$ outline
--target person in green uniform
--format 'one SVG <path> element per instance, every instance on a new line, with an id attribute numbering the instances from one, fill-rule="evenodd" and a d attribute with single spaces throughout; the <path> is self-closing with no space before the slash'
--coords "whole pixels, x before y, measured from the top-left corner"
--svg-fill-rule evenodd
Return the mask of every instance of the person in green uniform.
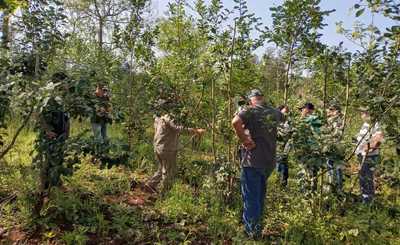
<path id="1" fill-rule="evenodd" d="M 319 118 L 315 113 L 315 107 L 312 103 L 308 102 L 299 108 L 300 112 L 301 123 L 303 127 L 305 140 L 304 146 L 303 146 L 306 151 L 302 158 L 301 164 L 303 168 L 299 173 L 301 189 L 303 191 L 310 190 L 314 192 L 317 190 L 317 177 L 319 170 L 320 164 L 316 161 L 317 157 L 313 155 L 316 154 L 315 150 L 318 149 L 318 140 L 317 138 L 321 131 L 322 122 Z"/>

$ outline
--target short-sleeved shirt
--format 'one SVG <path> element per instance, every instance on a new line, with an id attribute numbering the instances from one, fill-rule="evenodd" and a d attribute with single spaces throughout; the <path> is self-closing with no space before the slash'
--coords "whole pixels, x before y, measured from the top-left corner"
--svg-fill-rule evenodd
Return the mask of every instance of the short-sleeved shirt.
<path id="1" fill-rule="evenodd" d="M 368 123 L 364 123 L 361 128 L 357 136 L 358 146 L 356 152 L 357 155 L 361 155 L 360 154 L 364 156 L 366 154 L 365 147 L 371 140 L 375 135 L 382 132 L 381 128 L 379 123 L 376 123 L 370 130 L 371 125 Z M 368 153 L 368 156 L 375 156 L 380 154 L 380 149 L 376 149 Z"/>
<path id="2" fill-rule="evenodd" d="M 253 107 L 242 111 L 238 115 L 243 122 L 244 128 L 248 130 L 252 139 L 257 146 L 251 150 L 242 149 L 241 163 L 242 167 L 249 167 L 265 169 L 274 168 L 276 160 L 277 134 L 277 127 L 283 120 L 283 114 L 277 110 L 267 105 Z"/>
<path id="3" fill-rule="evenodd" d="M 182 126 L 177 126 L 169 115 L 164 115 L 160 117 L 155 117 L 154 124 L 155 133 L 154 138 L 154 150 L 159 153 L 162 152 L 174 152 L 178 150 L 178 142 L 180 133 L 186 129 Z"/>

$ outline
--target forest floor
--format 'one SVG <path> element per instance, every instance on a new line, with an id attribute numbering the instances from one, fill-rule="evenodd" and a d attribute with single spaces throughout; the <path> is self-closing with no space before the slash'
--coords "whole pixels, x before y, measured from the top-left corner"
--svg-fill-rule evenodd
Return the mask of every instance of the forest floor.
<path id="1" fill-rule="evenodd" d="M 0 173 L 0 244 L 400 244 L 400 188 L 387 181 L 383 170 L 378 170 L 376 201 L 371 205 L 363 205 L 358 198 L 357 165 L 355 161 L 346 171 L 345 193 L 340 196 L 333 195 L 324 190 L 309 196 L 305 196 L 299 192 L 296 177 L 298 167 L 292 162 L 288 189 L 280 188 L 276 173 L 269 178 L 264 223 L 263 238 L 259 241 L 249 241 L 244 235 L 241 220 L 241 202 L 238 173 L 235 169 L 231 172 L 228 166 L 213 166 L 202 153 L 186 149 L 179 154 L 179 172 L 177 180 L 171 191 L 161 198 L 143 191 L 140 186 L 153 172 L 156 166 L 150 150 L 147 158 L 142 158 L 130 166 L 116 166 L 105 168 L 93 163 L 90 158 L 82 156 L 80 165 L 75 166 L 74 175 L 63 177 L 63 187 L 52 190 L 39 218 L 32 218 L 30 211 L 33 200 L 32 194 L 37 186 L 38 171 L 32 165 L 32 147 L 35 137 L 33 132 L 27 130 L 21 137 L 14 149 L 1 164 Z"/>

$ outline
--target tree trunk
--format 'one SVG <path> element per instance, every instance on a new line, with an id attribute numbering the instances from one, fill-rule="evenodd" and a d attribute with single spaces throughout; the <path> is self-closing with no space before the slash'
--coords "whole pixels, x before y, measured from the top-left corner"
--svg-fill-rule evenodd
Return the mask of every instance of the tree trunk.
<path id="1" fill-rule="evenodd" d="M 276 85 L 276 95 L 279 95 L 280 91 L 281 83 L 280 78 L 282 77 L 279 75 L 278 66 L 275 66 L 275 71 L 276 75 L 275 73 Z"/>
<path id="2" fill-rule="evenodd" d="M 100 51 L 102 51 L 103 47 L 103 36 L 104 26 L 104 22 L 102 18 L 99 18 L 99 22 L 98 39 Z"/>
<path id="3" fill-rule="evenodd" d="M 134 149 L 133 148 L 134 127 L 134 96 L 134 88 L 135 74 L 133 64 L 134 57 L 133 59 L 133 51 L 134 53 L 133 49 L 131 52 L 130 63 L 130 67 L 129 71 L 130 75 L 128 91 L 129 95 L 128 96 L 128 123 L 127 127 L 128 139 L 128 145 L 130 150 Z"/>
<path id="4" fill-rule="evenodd" d="M 212 99 L 212 150 L 214 161 L 215 164 L 217 160 L 216 143 L 216 134 L 215 130 L 216 116 L 216 110 L 215 91 L 215 79 L 212 79 L 211 97 Z"/>
<path id="5" fill-rule="evenodd" d="M 10 44 L 11 37 L 10 26 L 10 21 L 11 13 L 7 10 L 6 9 L 3 13 L 2 33 L 2 41 L 1 46 L 6 49 L 8 49 L 10 48 L 9 44 Z"/>
<path id="6" fill-rule="evenodd" d="M 346 83 L 346 98 L 344 111 L 343 120 L 342 132 L 341 136 L 342 138 L 345 132 L 347 117 L 349 104 L 350 92 L 350 81 L 351 81 L 350 77 L 351 59 L 350 57 L 347 70 Z"/>
<path id="7" fill-rule="evenodd" d="M 323 106 L 324 114 L 326 117 L 327 101 L 327 90 L 328 74 L 328 67 L 327 60 L 325 60 L 324 69 L 324 76 L 323 93 Z"/>
<path id="8" fill-rule="evenodd" d="M 38 78 L 39 78 L 40 66 L 40 58 L 39 53 L 37 50 L 35 53 L 35 77 Z"/>
<path id="9" fill-rule="evenodd" d="M 0 156 L 0 160 L 4 158 L 7 153 L 12 149 L 15 144 L 17 140 L 17 139 L 22 131 L 27 125 L 33 113 L 34 109 L 33 105 L 29 112 L 20 126 L 17 130 L 12 139 L 9 145 L 2 151 L 1 150 Z"/>
<path id="10" fill-rule="evenodd" d="M 290 72 L 292 65 L 293 57 L 293 53 L 294 43 L 292 43 L 292 44 L 289 51 L 289 56 L 287 66 L 286 77 L 284 85 L 284 105 L 287 105 L 288 101 L 288 96 L 289 90 L 288 92 L 290 85 Z"/>
<path id="11" fill-rule="evenodd" d="M 234 30 L 232 42 L 230 57 L 230 65 L 229 78 L 227 86 L 228 94 L 228 122 L 230 122 L 230 120 L 232 120 L 232 100 L 231 96 L 232 92 L 232 87 L 233 71 L 234 63 L 233 59 L 235 46 L 236 42 L 236 22 L 235 20 L 234 26 Z M 232 162 L 232 147 L 231 140 L 229 140 L 228 143 L 228 162 Z M 230 127 L 230 123 L 228 125 L 228 127 Z"/>
<path id="12" fill-rule="evenodd" d="M 40 60 L 39 51 L 37 47 L 36 40 L 36 39 L 34 36 L 32 44 L 33 48 L 32 50 L 33 56 L 35 59 L 34 69 L 34 73 L 35 79 L 38 79 L 40 74 L 39 75 L 40 69 Z"/>

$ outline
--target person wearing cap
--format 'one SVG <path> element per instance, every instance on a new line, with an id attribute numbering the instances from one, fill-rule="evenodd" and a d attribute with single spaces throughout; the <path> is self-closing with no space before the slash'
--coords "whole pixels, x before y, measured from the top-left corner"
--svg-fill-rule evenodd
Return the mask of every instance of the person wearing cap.
<path id="1" fill-rule="evenodd" d="M 277 158 L 277 170 L 279 174 L 281 186 L 286 187 L 288 182 L 289 172 L 288 156 L 290 149 L 290 141 L 292 130 L 291 122 L 289 118 L 289 106 L 283 105 L 277 108 L 284 116 L 284 122 L 280 123 L 278 129 L 278 142 L 277 153 L 278 151 Z"/>
<path id="2" fill-rule="evenodd" d="M 94 96 L 92 103 L 93 110 L 91 120 L 93 135 L 96 142 L 103 143 L 107 142 L 107 125 L 112 123 L 111 111 L 110 96 L 108 88 L 101 84 L 98 84 L 95 91 Z"/>
<path id="3" fill-rule="evenodd" d="M 245 110 L 248 106 L 249 103 L 247 97 L 243 95 L 241 95 L 237 100 L 237 108 L 235 112 L 235 115 L 242 111 L 243 110 Z"/>
<path id="4" fill-rule="evenodd" d="M 258 90 L 252 90 L 248 96 L 250 103 L 247 109 L 241 111 L 232 119 L 232 125 L 236 134 L 243 146 L 241 161 L 241 189 L 243 201 L 243 221 L 246 234 L 251 238 L 258 238 L 261 234 L 262 227 L 261 220 L 264 208 L 264 201 L 266 194 L 266 182 L 275 167 L 276 157 L 276 151 L 277 129 L 278 125 L 283 119 L 283 115 L 277 110 L 267 105 L 265 102 L 263 94 Z M 245 133 L 248 129 L 249 134 Z"/>
<path id="5" fill-rule="evenodd" d="M 318 147 L 317 139 L 316 137 L 320 134 L 321 130 L 322 123 L 318 116 L 319 115 L 314 114 L 315 107 L 311 102 L 307 102 L 299 108 L 300 112 L 300 116 L 302 123 L 306 128 L 308 133 L 307 138 L 307 147 L 311 154 L 314 149 Z M 309 160 L 313 158 L 303 156 L 302 163 L 303 169 L 299 173 L 300 186 L 302 191 L 309 189 L 314 192 L 317 190 L 317 177 L 320 166 L 319 162 L 311 161 Z M 308 178 L 305 177 L 308 176 Z"/>
<path id="6" fill-rule="evenodd" d="M 155 107 L 157 111 L 154 121 L 154 130 L 155 130 L 153 143 L 155 154 L 159 164 L 158 168 L 155 174 L 146 182 L 145 186 L 146 190 L 156 193 L 165 194 L 172 186 L 177 170 L 177 164 L 176 164 L 178 148 L 179 136 L 183 133 L 187 133 L 200 135 L 204 133 L 206 129 L 196 128 L 189 128 L 176 124 L 173 111 L 177 104 L 170 100 L 159 99 Z"/>
<path id="7" fill-rule="evenodd" d="M 316 133 L 320 133 L 320 129 L 322 125 L 322 123 L 318 116 L 314 114 L 315 108 L 314 104 L 310 103 L 311 102 L 306 102 L 303 106 L 298 109 L 301 111 L 301 117 L 305 122 L 311 126 L 312 130 Z"/>
<path id="8" fill-rule="evenodd" d="M 343 171 L 342 169 L 344 161 L 344 155 L 340 148 L 340 144 L 342 139 L 343 127 L 343 121 L 342 117 L 341 108 L 339 104 L 332 102 L 327 110 L 327 123 L 325 129 L 328 142 L 327 146 L 329 150 L 328 153 L 327 165 L 329 180 L 330 185 L 334 188 L 336 192 L 340 193 L 342 191 L 343 183 Z"/>
<path id="9" fill-rule="evenodd" d="M 359 179 L 362 198 L 363 203 L 370 203 L 373 199 L 375 194 L 374 177 L 375 168 L 379 161 L 380 155 L 380 147 L 384 140 L 384 134 L 378 122 L 373 122 L 369 113 L 368 108 L 360 108 L 361 113 L 361 117 L 364 122 L 357 136 L 357 145 L 356 154 L 360 163 L 361 167 L 359 171 Z"/>

